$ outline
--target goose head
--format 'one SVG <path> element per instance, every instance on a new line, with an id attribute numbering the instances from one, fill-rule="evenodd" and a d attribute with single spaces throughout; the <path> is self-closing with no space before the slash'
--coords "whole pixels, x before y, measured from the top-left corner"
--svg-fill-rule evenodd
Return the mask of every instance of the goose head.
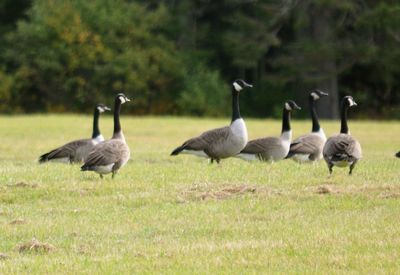
<path id="1" fill-rule="evenodd" d="M 123 104 L 130 101 L 130 100 L 125 94 L 121 93 L 120 93 L 116 96 L 116 100 L 120 101 L 121 104 Z"/>
<path id="2" fill-rule="evenodd" d="M 319 100 L 322 96 L 328 96 L 328 93 L 326 93 L 320 90 L 317 89 L 310 92 L 309 98 L 315 101 Z"/>
<path id="3" fill-rule="evenodd" d="M 300 108 L 293 100 L 289 100 L 287 101 L 286 101 L 284 105 L 284 109 L 289 112 L 293 111 L 294 110 L 301 110 L 301 106 Z"/>
<path id="4" fill-rule="evenodd" d="M 241 79 L 237 79 L 239 80 L 235 80 L 232 85 L 233 85 L 234 89 L 238 92 L 239 92 L 245 88 L 251 88 L 254 86 L 252 85 L 247 83 L 243 80 Z"/>
<path id="5" fill-rule="evenodd" d="M 106 111 L 110 111 L 111 109 L 105 105 L 103 104 L 98 104 L 96 107 L 97 110 L 101 113 L 105 112 Z"/>
<path id="6" fill-rule="evenodd" d="M 343 106 L 347 108 L 354 107 L 352 106 L 357 106 L 357 104 L 354 100 L 352 96 L 345 96 L 342 101 Z"/>

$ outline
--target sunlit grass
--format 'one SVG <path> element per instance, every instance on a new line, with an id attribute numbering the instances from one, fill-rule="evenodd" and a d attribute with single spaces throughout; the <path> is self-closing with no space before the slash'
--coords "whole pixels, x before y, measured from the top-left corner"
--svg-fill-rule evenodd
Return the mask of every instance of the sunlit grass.
<path id="1" fill-rule="evenodd" d="M 102 181 L 95 173 L 81 173 L 78 165 L 47 164 L 38 166 L 36 160 L 40 154 L 73 139 L 87 137 L 91 135 L 91 117 L 73 115 L 0 117 L 0 252 L 8 257 L 0 260 L 0 273 L 119 273 L 246 273 L 250 272 L 331 273 L 343 272 L 382 273 L 397 273 L 400 269 L 400 229 L 398 225 L 400 209 L 400 160 L 392 157 L 399 149 L 400 122 L 350 121 L 349 125 L 352 133 L 362 144 L 364 156 L 350 178 L 345 169 L 335 168 L 332 177 L 328 177 L 328 171 L 324 162 L 313 165 L 298 165 L 290 160 L 273 164 L 251 163 L 236 159 L 223 160 L 220 165 L 209 165 L 206 160 L 189 156 L 170 157 L 169 153 L 186 139 L 210 128 L 226 124 L 229 120 L 223 119 L 161 118 L 147 117 L 122 117 L 122 125 L 132 153 L 132 159 L 112 181 L 109 177 Z M 263 120 L 247 120 L 250 138 L 279 134 L 281 121 Z M 56 250 L 49 252 L 17 252 L 17 245 L 34 239 L 54 245 Z M 311 126 L 309 121 L 293 121 L 294 136 L 308 132 Z M 112 118 L 108 116 L 101 119 L 100 124 L 103 136 L 110 137 L 112 129 Z M 339 131 L 339 122 L 321 122 L 328 136 Z"/>

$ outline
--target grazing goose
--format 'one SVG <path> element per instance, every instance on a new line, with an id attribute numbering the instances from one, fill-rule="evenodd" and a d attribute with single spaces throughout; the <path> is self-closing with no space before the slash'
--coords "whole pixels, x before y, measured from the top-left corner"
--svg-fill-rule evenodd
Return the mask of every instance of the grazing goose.
<path id="1" fill-rule="evenodd" d="M 291 144 L 289 152 L 286 158 L 290 158 L 298 162 L 304 163 L 305 162 L 311 162 L 321 160 L 323 157 L 322 152 L 324 145 L 326 141 L 326 136 L 323 129 L 320 126 L 315 106 L 315 102 L 319 100 L 323 96 L 328 96 L 328 94 L 318 90 L 310 92 L 309 99 L 309 106 L 311 114 L 312 122 L 312 130 L 310 134 L 303 135 L 294 140 Z"/>
<path id="2" fill-rule="evenodd" d="M 341 127 L 340 134 L 330 137 L 326 142 L 323 151 L 323 156 L 328 166 L 331 175 L 333 166 L 341 167 L 345 167 L 350 166 L 349 174 L 351 175 L 353 169 L 357 162 L 362 156 L 362 152 L 361 148 L 360 143 L 351 136 L 348 128 L 347 121 L 347 113 L 349 108 L 357 105 L 351 96 L 345 96 L 342 101 L 341 106 Z"/>
<path id="3" fill-rule="evenodd" d="M 101 135 L 98 124 L 100 113 L 111 110 L 108 107 L 102 104 L 98 104 L 94 110 L 93 128 L 92 139 L 82 139 L 73 141 L 66 144 L 45 154 L 41 155 L 39 159 L 39 163 L 43 163 L 49 161 L 53 161 L 67 163 L 71 163 L 82 162 L 87 154 L 92 150 L 94 146 L 100 142 L 104 141 L 104 137 Z"/>
<path id="4" fill-rule="evenodd" d="M 301 109 L 294 101 L 290 100 L 285 102 L 283 110 L 282 126 L 281 137 L 267 137 L 249 141 L 245 148 L 236 156 L 246 160 L 276 161 L 286 158 L 287 154 L 288 154 L 292 136 L 292 133 L 290 125 L 290 118 L 291 112 L 295 109 Z"/>
<path id="5" fill-rule="evenodd" d="M 100 143 L 93 148 L 93 149 L 85 159 L 85 164 L 81 167 L 81 171 L 93 171 L 99 174 L 102 179 L 104 174 L 112 173 L 112 179 L 119 169 L 126 164 L 130 156 L 130 151 L 128 145 L 127 145 L 121 128 L 119 114 L 123 103 L 130 101 L 122 92 L 115 97 L 114 118 L 114 128 L 113 135 L 111 139 Z"/>
<path id="6" fill-rule="evenodd" d="M 232 157 L 239 153 L 246 145 L 248 138 L 247 129 L 244 120 L 240 117 L 239 102 L 239 92 L 245 88 L 251 87 L 253 86 L 242 80 L 235 80 L 232 85 L 232 115 L 231 124 L 228 126 L 207 131 L 197 137 L 187 140 L 179 147 L 174 150 L 170 155 L 187 154 L 191 154 L 202 157 L 211 158 L 211 164 L 215 159 L 218 164 L 221 159 Z"/>

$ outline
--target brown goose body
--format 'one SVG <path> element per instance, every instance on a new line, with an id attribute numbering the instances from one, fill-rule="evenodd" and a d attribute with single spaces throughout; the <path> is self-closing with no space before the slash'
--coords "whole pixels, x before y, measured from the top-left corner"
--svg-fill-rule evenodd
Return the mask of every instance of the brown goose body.
<path id="1" fill-rule="evenodd" d="M 123 94 L 121 93 L 115 97 L 114 118 L 114 129 L 112 138 L 110 140 L 104 141 L 95 146 L 85 159 L 85 164 L 81 167 L 81 171 L 93 171 L 100 174 L 101 179 L 105 173 L 106 174 L 112 173 L 113 178 L 120 168 L 122 168 L 128 161 L 130 157 L 130 150 L 125 140 L 120 123 L 119 116 L 122 104 L 130 100 Z"/>
<path id="2" fill-rule="evenodd" d="M 326 136 L 323 129 L 320 126 L 316 108 L 316 103 L 321 97 L 328 96 L 328 94 L 319 90 L 312 90 L 309 95 L 309 106 L 312 122 L 312 128 L 311 133 L 303 135 L 295 139 L 290 146 L 290 149 L 287 157 L 297 162 L 304 163 L 317 161 L 322 159 L 323 155 L 322 153 L 324 145 L 326 141 Z"/>
<path id="3" fill-rule="evenodd" d="M 294 101 L 290 100 L 284 103 L 282 122 L 282 128 L 280 137 L 269 137 L 261 138 L 249 141 L 245 147 L 236 157 L 246 160 L 251 161 L 255 160 L 266 161 L 278 161 L 284 159 L 287 155 L 289 151 L 292 135 L 290 124 L 290 120 L 291 112 L 295 109 L 301 109 Z"/>
<path id="4" fill-rule="evenodd" d="M 233 157 L 239 153 L 245 146 L 248 140 L 248 135 L 246 125 L 240 115 L 239 104 L 239 93 L 242 89 L 253 86 L 241 80 L 235 80 L 232 85 L 232 114 L 231 125 L 224 127 L 210 130 L 203 133 L 199 136 L 192 138 L 186 141 L 180 146 L 173 150 L 171 154 L 173 156 L 181 154 L 190 154 L 207 158 L 211 158 L 211 162 L 216 159 L 217 163 L 222 159 Z"/>
<path id="5" fill-rule="evenodd" d="M 94 147 L 94 146 L 103 141 L 104 141 L 104 137 L 100 133 L 99 127 L 98 125 L 100 113 L 111 109 L 102 104 L 98 104 L 94 110 L 93 126 L 92 139 L 81 139 L 70 142 L 47 153 L 40 156 L 39 163 L 49 162 L 49 161 L 53 162 L 72 163 L 78 163 L 84 161 L 84 159 Z"/>
<path id="6" fill-rule="evenodd" d="M 290 146 L 289 154 L 292 159 L 298 162 L 310 162 L 319 160 L 323 158 L 323 148 L 325 144 L 326 140 L 325 134 L 321 133 L 311 133 L 306 135 L 301 136 L 295 139 Z"/>
<path id="7" fill-rule="evenodd" d="M 341 129 L 340 134 L 330 137 L 326 142 L 323 149 L 323 156 L 328 166 L 329 172 L 331 175 L 333 166 L 340 167 L 349 167 L 349 174 L 351 175 L 354 168 L 357 163 L 362 157 L 362 151 L 360 143 L 353 137 L 350 134 L 347 124 L 347 112 L 348 108 L 352 107 L 357 105 L 351 96 L 347 96 L 342 99 L 341 116 Z"/>

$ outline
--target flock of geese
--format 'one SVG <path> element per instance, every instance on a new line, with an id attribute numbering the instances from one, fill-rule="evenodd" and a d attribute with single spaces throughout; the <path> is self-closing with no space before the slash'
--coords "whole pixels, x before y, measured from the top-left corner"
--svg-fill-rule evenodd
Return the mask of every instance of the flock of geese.
<path id="1" fill-rule="evenodd" d="M 282 129 L 279 137 L 267 137 L 248 141 L 248 135 L 246 125 L 240 114 L 239 101 L 240 92 L 253 86 L 240 79 L 234 81 L 232 85 L 232 117 L 230 125 L 220 128 L 209 130 L 196 137 L 189 139 L 172 151 L 171 155 L 190 154 L 210 159 L 212 164 L 215 160 L 218 164 L 223 159 L 234 157 L 249 161 L 264 161 L 269 162 L 290 159 L 302 163 L 319 161 L 324 157 L 331 175 L 334 166 L 341 167 L 349 167 L 349 174 L 352 174 L 353 169 L 362 156 L 361 144 L 350 135 L 347 120 L 348 109 L 357 105 L 352 96 L 345 96 L 341 103 L 341 123 L 340 134 L 327 138 L 319 123 L 315 105 L 317 101 L 328 94 L 318 90 L 311 91 L 309 95 L 309 104 L 312 121 L 312 130 L 310 134 L 303 135 L 292 141 L 292 132 L 290 123 L 291 113 L 295 110 L 301 109 L 292 99 L 284 103 L 282 119 Z M 99 174 L 102 179 L 105 174 L 111 173 L 113 178 L 118 171 L 126 164 L 130 157 L 130 150 L 125 140 L 119 118 L 122 104 L 131 101 L 122 92 L 115 97 L 114 114 L 114 127 L 112 139 L 105 141 L 99 130 L 99 115 L 111 109 L 100 103 L 95 108 L 94 113 L 92 138 L 75 140 L 40 156 L 39 163 L 53 161 L 68 163 L 84 163 L 80 171 L 93 171 Z"/>

